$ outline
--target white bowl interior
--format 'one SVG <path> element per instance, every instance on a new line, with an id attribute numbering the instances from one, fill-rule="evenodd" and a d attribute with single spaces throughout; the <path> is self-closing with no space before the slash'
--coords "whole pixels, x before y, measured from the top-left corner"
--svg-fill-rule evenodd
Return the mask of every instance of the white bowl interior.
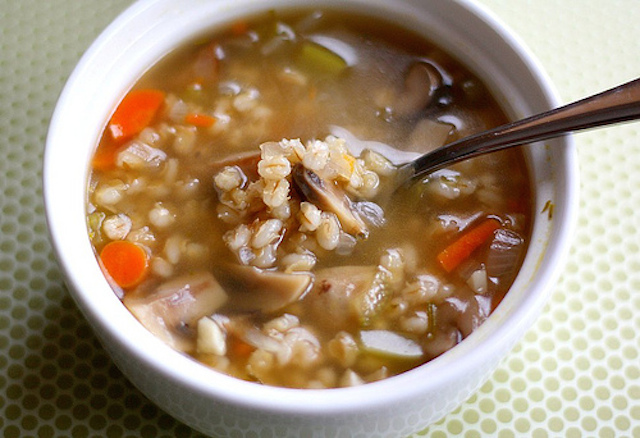
<path id="1" fill-rule="evenodd" d="M 224 23 L 251 12 L 300 4 L 319 5 L 314 1 L 274 0 L 263 2 L 252 0 L 208 1 L 143 0 L 130 7 L 94 43 L 76 68 L 62 94 L 51 122 L 44 162 L 44 186 L 48 223 L 55 250 L 74 298 L 119 366 L 150 398 L 185 421 L 199 421 L 188 414 L 176 411 L 173 400 L 152 380 L 160 376 L 173 384 L 174 391 L 191 391 L 200 400 L 215 399 L 232 405 L 276 414 L 283 413 L 313 416 L 373 411 L 407 399 L 417 400 L 429 393 L 436 397 L 458 391 L 429 421 L 434 421 L 467 397 L 519 338 L 541 309 L 566 254 L 577 205 L 577 172 L 573 148 L 569 139 L 554 140 L 531 148 L 527 152 L 536 183 L 536 219 L 529 253 L 512 289 L 488 321 L 466 340 L 449 352 L 429 363 L 397 377 L 356 388 L 314 391 L 265 387 L 221 375 L 170 349 L 141 326 L 112 292 L 97 263 L 86 232 L 85 210 L 88 163 L 105 123 L 116 104 L 144 71 L 173 48 L 201 33 L 212 30 L 212 23 Z M 466 1 L 378 0 L 322 1 L 322 7 L 346 7 L 397 21 L 437 42 L 468 65 L 485 80 L 512 116 L 518 117 L 540 111 L 557 105 L 550 83 L 522 44 L 482 9 Z M 553 220 L 541 211 L 548 200 L 555 205 Z M 453 384 L 457 377 L 466 374 L 476 381 Z M 200 429 L 212 432 L 205 420 L 201 420 Z"/>

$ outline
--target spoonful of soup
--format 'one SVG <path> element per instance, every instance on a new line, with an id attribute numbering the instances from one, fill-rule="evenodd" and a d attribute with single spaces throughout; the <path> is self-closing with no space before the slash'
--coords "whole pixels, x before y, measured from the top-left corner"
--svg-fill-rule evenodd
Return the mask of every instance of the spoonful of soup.
<path id="1" fill-rule="evenodd" d="M 463 160 L 484 154 L 515 146 L 556 137 L 571 132 L 633 120 L 640 118 L 640 79 L 636 79 L 622 85 L 564 106 L 507 124 L 452 142 L 400 165 L 398 176 L 398 185 L 419 176 L 429 174 Z"/>
<path id="2" fill-rule="evenodd" d="M 446 144 L 423 155 L 396 150 L 386 144 L 370 141 L 361 141 L 342 128 L 334 127 L 332 133 L 347 139 L 350 152 L 357 156 L 367 150 L 373 150 L 397 166 L 394 179 L 389 182 L 392 186 L 386 187 L 385 192 L 387 196 L 409 181 L 435 172 L 458 162 L 474 157 L 507 148 L 559 136 L 570 132 L 632 120 L 640 118 L 640 78 L 614 88 L 567 105 L 507 124 Z M 304 198 L 324 201 L 323 207 L 337 215 L 342 222 L 353 223 L 353 209 L 344 195 L 336 194 L 336 189 L 328 190 L 329 185 L 325 184 L 310 169 L 298 170 L 293 175 L 297 187 L 302 188 Z M 376 213 L 367 215 L 376 217 Z"/>

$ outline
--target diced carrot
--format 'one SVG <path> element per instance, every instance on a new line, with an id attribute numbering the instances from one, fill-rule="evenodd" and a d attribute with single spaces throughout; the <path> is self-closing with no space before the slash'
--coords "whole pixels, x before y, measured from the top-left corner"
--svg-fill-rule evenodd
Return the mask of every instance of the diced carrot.
<path id="1" fill-rule="evenodd" d="M 111 118 L 108 126 L 108 130 L 115 141 L 121 143 L 132 137 L 140 132 L 150 124 L 164 101 L 165 93 L 159 90 L 149 89 L 141 89 L 132 91 L 126 95 L 115 111 Z"/>
<path id="2" fill-rule="evenodd" d="M 207 114 L 199 113 L 190 113 L 185 116 L 185 123 L 192 125 L 197 127 L 208 128 L 214 125 L 216 121 L 216 118 Z"/>
<path id="3" fill-rule="evenodd" d="M 100 261 L 110 277 L 122 288 L 129 288 L 137 285 L 145 278 L 148 268 L 148 256 L 145 250 L 138 244 L 127 241 L 112 241 L 105 246 L 100 253 Z"/>
<path id="4" fill-rule="evenodd" d="M 247 359 L 255 349 L 254 347 L 247 343 L 242 340 L 235 338 L 233 343 L 231 343 L 232 355 L 238 358 L 243 359 Z"/>
<path id="5" fill-rule="evenodd" d="M 100 145 L 96 151 L 92 159 L 92 169 L 100 171 L 106 171 L 111 169 L 115 166 L 116 158 L 121 146 L 120 144 L 117 144 L 112 141 L 106 141 Z"/>
<path id="6" fill-rule="evenodd" d="M 501 225 L 497 219 L 492 218 L 488 218 L 476 226 L 465 232 L 437 255 L 437 260 L 440 264 L 447 272 L 451 272 L 464 261 L 479 247 L 488 240 Z"/>

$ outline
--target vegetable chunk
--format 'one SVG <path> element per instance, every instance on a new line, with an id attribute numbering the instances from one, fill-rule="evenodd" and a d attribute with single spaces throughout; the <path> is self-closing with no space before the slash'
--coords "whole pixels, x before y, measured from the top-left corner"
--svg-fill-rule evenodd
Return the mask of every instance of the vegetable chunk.
<path id="1" fill-rule="evenodd" d="M 230 304 L 231 308 L 237 311 L 249 312 L 253 311 L 272 312 L 298 300 L 308 291 L 313 282 L 313 276 L 307 273 L 286 273 L 264 270 L 248 266 L 228 266 L 226 275 L 220 279 L 231 290 L 237 291 L 236 295 Z"/>
<path id="2" fill-rule="evenodd" d="M 422 356 L 423 352 L 421 348 L 417 343 L 394 332 L 386 330 L 369 330 L 360 332 L 360 338 L 365 350 L 375 354 L 397 358 L 415 359 Z"/>
<path id="3" fill-rule="evenodd" d="M 465 260 L 481 245 L 494 235 L 495 231 L 499 229 L 501 225 L 497 219 L 489 218 L 470 230 L 461 235 L 461 236 L 438 254 L 437 259 L 440 264 L 447 272 L 451 272 L 461 263 Z"/>
<path id="4" fill-rule="evenodd" d="M 371 293 L 376 275 L 376 266 L 342 266 L 317 270 L 315 287 L 304 300 L 308 310 L 318 322 L 334 329 L 348 330 L 350 327 L 359 326 L 367 310 L 370 310 L 368 297 Z"/>
<path id="5" fill-rule="evenodd" d="M 121 241 L 112 241 L 103 248 L 100 254 L 100 260 L 110 277 L 122 288 L 129 288 L 137 285 L 145 278 L 148 268 L 148 255 L 140 245 L 126 241 Z"/>
<path id="6" fill-rule="evenodd" d="M 199 319 L 212 314 L 225 304 L 227 300 L 227 295 L 214 276 L 206 271 L 177 278 L 161 285 L 152 293 L 141 298 L 132 294 L 125 296 L 124 303 L 136 317 L 145 327 L 172 347 L 185 351 L 192 351 L 195 347 L 193 337 L 190 338 L 186 336 L 194 329 Z"/>
<path id="7" fill-rule="evenodd" d="M 159 90 L 147 89 L 135 90 L 127 94 L 114 113 L 108 125 L 108 129 L 113 139 L 120 143 L 124 142 L 140 132 L 151 123 L 164 101 L 165 93 Z"/>

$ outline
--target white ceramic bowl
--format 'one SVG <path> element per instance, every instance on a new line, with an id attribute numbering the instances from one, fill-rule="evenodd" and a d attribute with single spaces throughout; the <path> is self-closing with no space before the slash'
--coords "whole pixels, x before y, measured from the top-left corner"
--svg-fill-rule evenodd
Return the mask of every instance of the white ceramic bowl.
<path id="1" fill-rule="evenodd" d="M 425 365 L 395 377 L 358 387 L 326 390 L 296 390 L 257 385 L 220 374 L 174 351 L 143 328 L 115 296 L 101 272 L 89 242 L 85 220 L 86 189 L 90 157 L 112 109 L 142 73 L 173 48 L 214 27 L 254 11 L 298 5 L 332 6 L 385 17 L 427 36 L 470 66 L 490 87 L 514 118 L 555 107 L 558 103 L 549 81 L 520 41 L 486 11 L 468 0 L 324 0 L 140 0 L 119 16 L 92 45 L 73 72 L 59 100 L 51 122 L 44 159 L 44 198 L 52 243 L 72 296 L 123 373 L 147 396 L 166 411 L 196 429 L 215 436 L 344 437 L 402 436 L 422 429 L 444 416 L 473 394 L 534 321 L 547 298 L 567 254 L 577 206 L 577 173 L 575 152 L 569 139 L 554 140 L 531 148 L 528 153 L 535 180 L 536 217 L 530 247 L 519 276 L 500 306 L 476 332 L 450 351 Z M 552 219 L 543 207 L 549 201 L 555 206 Z"/>

